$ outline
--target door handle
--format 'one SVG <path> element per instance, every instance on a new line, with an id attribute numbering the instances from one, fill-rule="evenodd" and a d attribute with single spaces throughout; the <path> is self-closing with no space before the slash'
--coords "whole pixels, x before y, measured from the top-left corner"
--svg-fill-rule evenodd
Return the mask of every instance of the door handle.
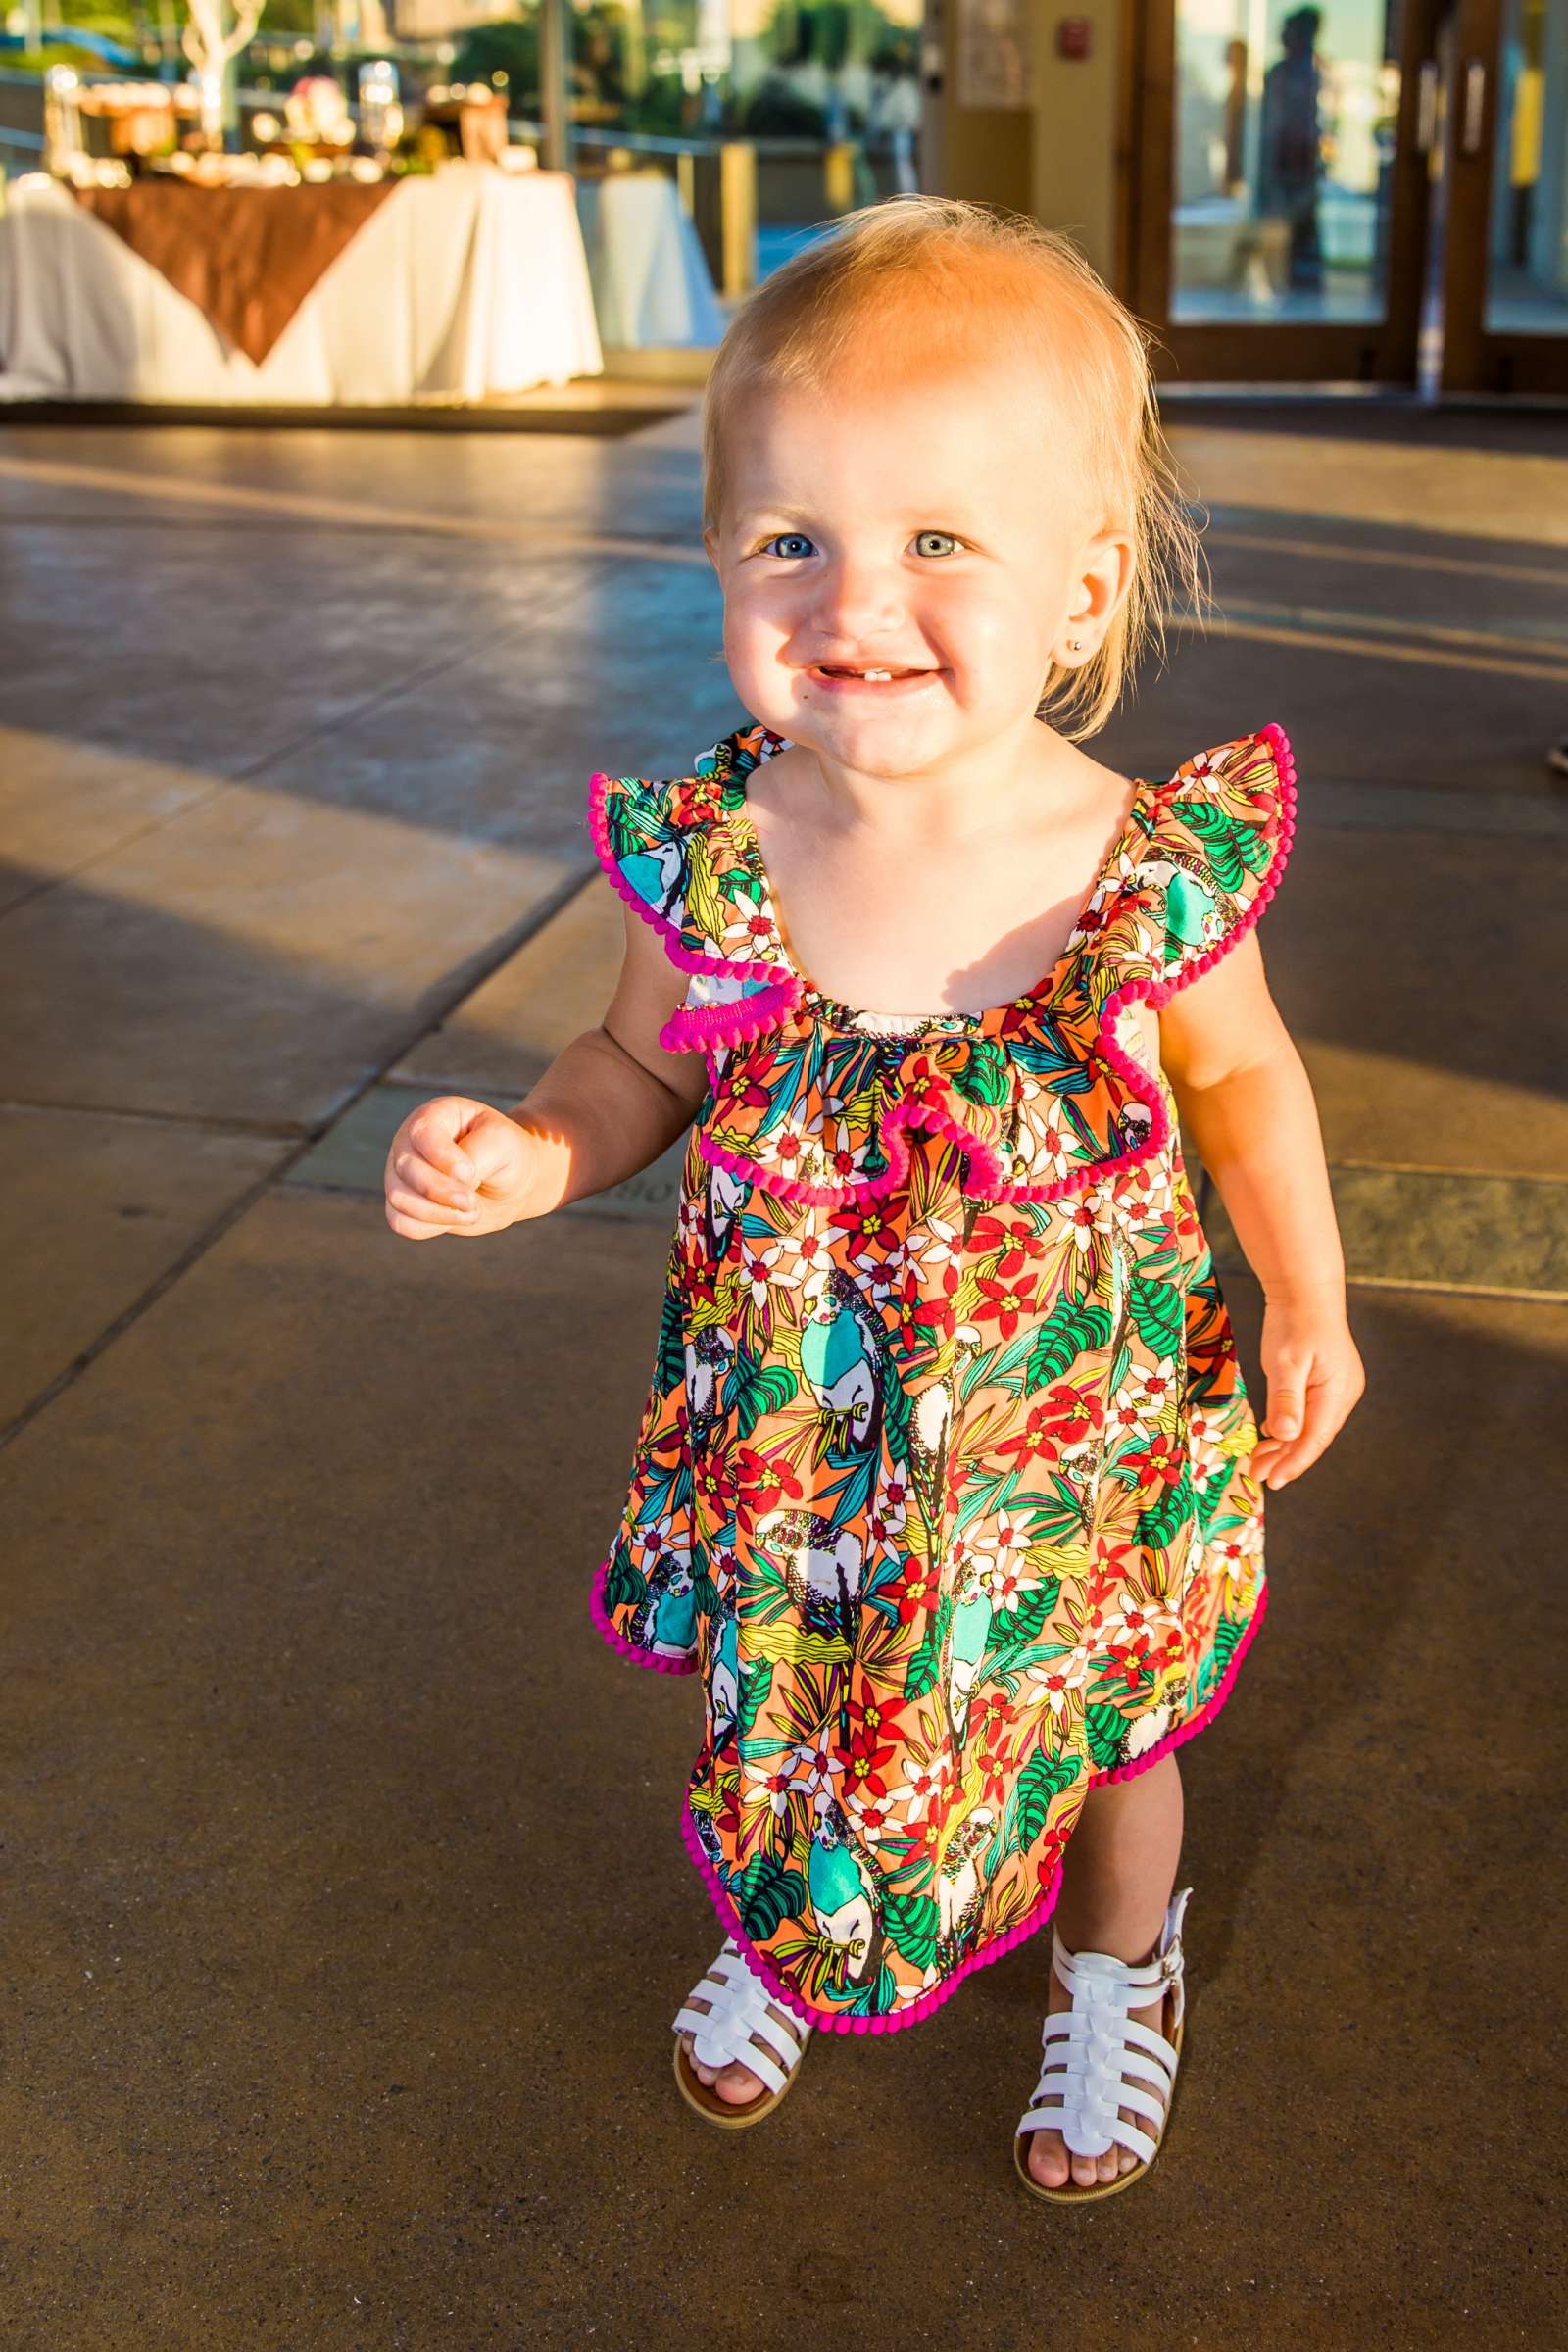
<path id="1" fill-rule="evenodd" d="M 1482 145 L 1487 90 L 1487 65 L 1481 58 L 1472 58 L 1466 61 L 1463 71 L 1463 95 L 1461 124 L 1461 152 L 1467 156 L 1478 154 Z"/>
<path id="2" fill-rule="evenodd" d="M 1436 60 L 1428 59 L 1419 68 L 1415 142 L 1417 151 L 1424 155 L 1430 153 L 1435 142 L 1440 85 L 1440 73 Z"/>

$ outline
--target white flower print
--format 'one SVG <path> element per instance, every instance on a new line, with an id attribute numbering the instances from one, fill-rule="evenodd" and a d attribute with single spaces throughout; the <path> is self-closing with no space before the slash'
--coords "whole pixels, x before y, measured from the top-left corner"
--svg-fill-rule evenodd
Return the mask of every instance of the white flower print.
<path id="1" fill-rule="evenodd" d="M 771 1285 L 775 1279 L 787 1284 L 788 1274 L 781 1270 L 776 1276 L 774 1270 L 782 1251 L 782 1241 L 776 1241 L 764 1248 L 754 1240 L 742 1240 L 737 1254 L 737 1262 L 742 1284 L 749 1289 L 755 1305 L 760 1309 L 766 1305 Z"/>
<path id="2" fill-rule="evenodd" d="M 832 1780 L 846 1770 L 844 1761 L 833 1754 L 825 1738 L 814 1742 L 797 1747 L 793 1761 L 796 1767 L 791 1776 L 790 1786 L 810 1794 L 814 1811 L 819 1815 L 826 1815 L 836 1802 Z"/>
<path id="3" fill-rule="evenodd" d="M 1092 1670 L 1092 1653 L 1088 1645 L 1080 1644 L 1050 1659 L 1038 1662 L 1025 1670 L 1022 1681 L 1030 1705 L 1047 1705 L 1058 1720 L 1073 1711 L 1074 1699 L 1080 1697 Z"/>
<path id="4" fill-rule="evenodd" d="M 1009 1605 L 1024 1580 L 1023 1557 L 1029 1542 L 1024 1524 L 1005 1509 L 998 1513 L 982 1536 L 977 1536 L 972 1548 L 981 1583 L 998 1611 Z"/>

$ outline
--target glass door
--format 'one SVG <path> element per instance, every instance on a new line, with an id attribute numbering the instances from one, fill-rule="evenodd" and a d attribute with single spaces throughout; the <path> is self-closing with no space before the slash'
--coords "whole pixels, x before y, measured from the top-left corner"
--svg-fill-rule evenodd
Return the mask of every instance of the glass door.
<path id="1" fill-rule="evenodd" d="M 1568 394 L 1568 0 L 1132 0 L 1128 145 L 1135 159 L 1124 229 L 1125 278 L 1133 308 L 1159 330 L 1162 370 L 1182 380 L 1416 383 L 1425 389 Z"/>
<path id="2" fill-rule="evenodd" d="M 1445 239 L 1444 311 L 1440 379 L 1444 388 L 1568 395 L 1568 0 L 1454 0 L 1445 30 L 1446 84 L 1451 94 L 1446 158 L 1451 175 Z"/>
<path id="3" fill-rule="evenodd" d="M 1144 0 L 1143 71 L 1138 76 L 1136 146 L 1141 158 L 1130 250 L 1133 307 L 1158 327 L 1181 380 L 1414 381 L 1421 308 L 1421 264 L 1430 202 L 1431 80 L 1418 70 L 1431 45 L 1439 0 Z"/>

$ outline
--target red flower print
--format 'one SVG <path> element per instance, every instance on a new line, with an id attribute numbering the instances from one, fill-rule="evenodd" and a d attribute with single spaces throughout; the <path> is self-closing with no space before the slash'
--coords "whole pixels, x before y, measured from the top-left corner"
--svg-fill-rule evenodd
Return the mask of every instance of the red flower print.
<path id="1" fill-rule="evenodd" d="M 1114 1662 L 1105 1668 L 1104 1677 L 1106 1681 L 1120 1680 L 1129 1695 L 1134 1693 L 1145 1679 L 1149 1669 L 1150 1644 L 1147 1636 L 1140 1636 L 1134 1643 L 1118 1643 L 1110 1654 Z"/>
<path id="2" fill-rule="evenodd" d="M 881 1243 L 889 1247 L 897 1240 L 897 1222 L 880 1200 L 873 1198 L 830 1213 L 827 1223 L 868 1245 Z"/>
<path id="3" fill-rule="evenodd" d="M 758 1520 L 777 1508 L 786 1493 L 794 1503 L 801 1501 L 804 1492 L 801 1482 L 787 1465 L 745 1446 L 737 1444 L 730 1455 L 734 1485 L 731 1503 L 738 1527 L 749 1536 L 754 1534 Z"/>
<path id="4" fill-rule="evenodd" d="M 654 1458 L 680 1459 L 688 1450 L 688 1408 L 682 1404 L 677 1406 L 672 1428 L 649 1441 L 649 1453 Z"/>
<path id="5" fill-rule="evenodd" d="M 860 1686 L 858 1693 L 852 1696 L 847 1709 L 847 1718 L 857 1744 L 863 1741 L 877 1747 L 881 1755 L 891 1754 L 897 1744 L 907 1736 L 899 1705 L 881 1695 L 867 1683 Z"/>
<path id="6" fill-rule="evenodd" d="M 1000 1275 L 979 1275 L 978 1280 L 982 1302 L 976 1309 L 977 1320 L 995 1320 L 1004 1339 L 1011 1339 L 1017 1330 L 1020 1318 L 1034 1310 L 1037 1276 L 1031 1275 L 1014 1275 L 1004 1278 Z"/>
<path id="7" fill-rule="evenodd" d="M 723 810 L 724 782 L 714 774 L 672 783 L 670 795 L 671 811 L 683 824 L 704 823 L 722 816 Z"/>
<path id="8" fill-rule="evenodd" d="M 1026 1218 L 1015 1216 L 983 1215 L 976 1218 L 971 1237 L 974 1250 L 983 1256 L 1001 1249 L 1005 1252 L 996 1270 L 999 1276 L 1010 1276 L 1026 1263 L 1026 1253 L 1034 1245 L 1034 1231 Z"/>
<path id="9" fill-rule="evenodd" d="M 1143 1449 L 1129 1451 L 1122 1459 L 1141 1473 L 1140 1483 L 1159 1482 L 1172 1488 L 1180 1481 L 1186 1464 L 1185 1448 L 1175 1433 L 1156 1433 Z"/>
<path id="10" fill-rule="evenodd" d="M 907 1623 L 935 1607 L 939 1593 L 941 1575 L 940 1563 L 925 1562 L 912 1555 L 906 1560 L 901 1582 L 894 1590 L 900 1623 Z"/>
<path id="11" fill-rule="evenodd" d="M 956 1316 L 952 1302 L 959 1284 L 958 1268 L 950 1260 L 941 1272 L 942 1297 L 927 1298 L 916 1307 L 913 1319 L 916 1324 L 926 1326 L 946 1337 L 952 1337 L 956 1329 Z"/>
<path id="12" fill-rule="evenodd" d="M 998 1444 L 994 1450 L 1001 1454 L 1014 1453 L 1023 1456 L 1043 1450 L 1052 1440 L 1060 1448 L 1079 1443 L 1102 1427 L 1104 1411 L 1102 1400 L 1096 1395 L 1067 1383 L 1056 1383 L 1047 1393 L 1044 1398 L 1031 1409 L 1022 1432 Z"/>

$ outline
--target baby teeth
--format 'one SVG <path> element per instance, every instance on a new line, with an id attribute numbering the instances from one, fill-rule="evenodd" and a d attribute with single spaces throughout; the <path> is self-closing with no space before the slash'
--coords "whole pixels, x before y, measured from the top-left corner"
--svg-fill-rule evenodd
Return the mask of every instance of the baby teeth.
<path id="1" fill-rule="evenodd" d="M 868 669 L 863 674 L 866 680 L 891 681 L 892 672 L 886 670 L 878 669 Z"/>

